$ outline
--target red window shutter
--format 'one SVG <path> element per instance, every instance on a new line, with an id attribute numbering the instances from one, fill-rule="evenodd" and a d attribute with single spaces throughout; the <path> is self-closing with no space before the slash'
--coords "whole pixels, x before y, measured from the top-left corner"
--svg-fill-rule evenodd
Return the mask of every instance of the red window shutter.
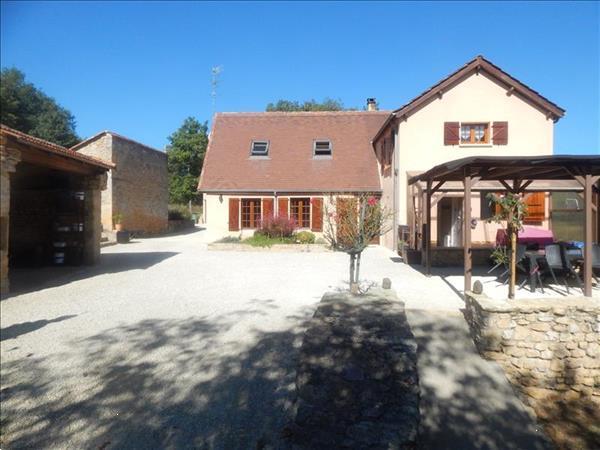
<path id="1" fill-rule="evenodd" d="M 288 206 L 289 200 L 290 199 L 282 197 L 278 198 L 278 216 L 281 217 L 288 217 Z"/>
<path id="2" fill-rule="evenodd" d="M 272 218 L 274 214 L 274 202 L 272 198 L 263 198 L 262 201 L 262 217 L 263 219 L 268 218 Z"/>
<path id="3" fill-rule="evenodd" d="M 508 145 L 508 122 L 504 121 L 505 122 L 493 122 L 493 145 Z"/>
<path id="4" fill-rule="evenodd" d="M 229 231 L 239 231 L 240 227 L 239 221 L 240 213 L 240 198 L 229 198 Z"/>
<path id="5" fill-rule="evenodd" d="M 319 232 L 323 230 L 323 198 L 319 197 L 314 197 L 311 199 L 312 207 L 312 216 L 311 220 L 312 224 L 311 230 Z"/>
<path id="6" fill-rule="evenodd" d="M 459 145 L 459 122 L 444 122 L 444 145 Z"/>
<path id="7" fill-rule="evenodd" d="M 529 223 L 542 222 L 545 218 L 545 192 L 536 192 L 528 194 L 525 198 L 525 200 L 527 207 L 527 211 L 524 220 L 525 223 Z"/>

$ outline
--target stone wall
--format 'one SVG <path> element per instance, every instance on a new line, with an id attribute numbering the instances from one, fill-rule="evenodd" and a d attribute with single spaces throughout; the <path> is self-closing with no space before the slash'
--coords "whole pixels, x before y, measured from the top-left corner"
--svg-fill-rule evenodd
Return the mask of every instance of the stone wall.
<path id="1" fill-rule="evenodd" d="M 511 381 L 529 393 L 528 388 L 541 388 L 562 391 L 573 390 L 600 401 L 600 298 L 566 298 L 507 301 L 490 299 L 486 296 L 469 293 L 466 297 L 466 314 L 477 348 L 487 357 L 501 363 Z"/>
<path id="2" fill-rule="evenodd" d="M 76 150 L 80 152 L 116 163 L 116 168 L 110 171 L 106 190 L 102 195 L 102 222 L 104 230 L 113 230 L 113 215 L 119 213 L 122 217 L 123 229 L 144 234 L 157 234 L 166 232 L 168 228 L 168 181 L 166 153 L 151 148 L 139 143 L 109 132 L 105 132 Z"/>
<path id="3" fill-rule="evenodd" d="M 403 305 L 393 291 L 375 289 L 365 295 L 353 296 L 347 293 L 329 293 L 324 295 L 305 334 L 300 353 L 296 382 L 298 397 L 295 406 L 296 412 L 291 428 L 291 439 L 296 449 L 339 448 L 379 448 L 416 449 L 419 418 L 419 388 L 416 361 L 416 343 L 406 319 Z"/>
<path id="4" fill-rule="evenodd" d="M 120 212 L 123 216 L 123 225 L 125 230 L 154 234 L 166 232 L 168 227 L 168 187 L 167 158 L 166 153 L 158 151 L 113 135 L 113 162 L 118 166 L 113 172 L 113 212 Z"/>

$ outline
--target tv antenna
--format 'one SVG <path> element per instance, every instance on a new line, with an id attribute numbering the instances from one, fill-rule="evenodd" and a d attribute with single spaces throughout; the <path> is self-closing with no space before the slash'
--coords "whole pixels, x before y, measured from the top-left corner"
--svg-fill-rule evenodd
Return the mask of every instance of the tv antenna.
<path id="1" fill-rule="evenodd" d="M 219 76 L 223 71 L 223 67 L 220 65 L 211 68 L 211 75 L 212 73 L 211 82 L 211 94 L 212 102 L 213 116 L 216 112 L 216 106 L 217 88 L 219 84 Z"/>

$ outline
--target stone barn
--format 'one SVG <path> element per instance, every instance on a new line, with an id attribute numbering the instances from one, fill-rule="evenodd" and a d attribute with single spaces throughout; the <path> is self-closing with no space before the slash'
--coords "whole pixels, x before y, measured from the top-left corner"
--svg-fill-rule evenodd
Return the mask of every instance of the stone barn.
<path id="1" fill-rule="evenodd" d="M 100 214 L 101 192 L 106 186 L 107 172 L 115 166 L 111 163 L 78 153 L 63 147 L 3 126 L 0 129 L 0 161 L 1 191 L 0 214 L 0 242 L 1 290 L 3 294 L 9 291 L 9 271 L 17 268 L 34 269 L 52 265 L 71 266 L 96 263 L 100 256 L 100 241 L 101 233 Z"/>
<path id="2" fill-rule="evenodd" d="M 102 194 L 102 225 L 104 230 L 113 230 L 116 218 L 120 216 L 121 223 L 124 230 L 146 235 L 159 234 L 167 231 L 168 223 L 168 181 L 166 153 L 137 142 L 110 131 L 103 131 L 72 147 L 76 152 L 112 162 L 118 166 L 108 175 L 107 188 Z"/>

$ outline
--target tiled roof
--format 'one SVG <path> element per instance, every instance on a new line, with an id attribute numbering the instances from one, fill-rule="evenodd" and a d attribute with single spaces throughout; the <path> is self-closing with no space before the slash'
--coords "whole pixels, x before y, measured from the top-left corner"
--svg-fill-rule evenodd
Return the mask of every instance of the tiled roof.
<path id="1" fill-rule="evenodd" d="M 164 154 L 165 152 L 134 140 L 109 130 L 104 130 L 86 139 L 71 147 L 71 149 L 76 151 L 93 141 L 107 134 L 117 138 L 137 145 L 153 151 L 159 152 Z"/>
<path id="2" fill-rule="evenodd" d="M 215 117 L 199 185 L 200 192 L 237 192 L 266 191 L 299 192 L 380 191 L 380 186 L 376 160 L 370 140 L 390 114 L 386 111 L 359 112 L 355 111 L 338 112 L 309 112 L 217 113 Z M 332 159 L 313 159 L 313 144 L 315 140 L 330 140 L 332 145 Z M 269 141 L 268 158 L 250 158 L 252 140 Z"/>
<path id="3" fill-rule="evenodd" d="M 110 169 L 116 167 L 113 163 L 102 160 L 86 155 L 81 154 L 69 149 L 45 140 L 27 134 L 11 128 L 4 125 L 0 125 L 0 131 L 2 135 L 10 136 L 11 137 L 22 143 L 27 144 L 44 151 L 62 156 L 80 161 L 89 164 L 107 169 Z"/>

